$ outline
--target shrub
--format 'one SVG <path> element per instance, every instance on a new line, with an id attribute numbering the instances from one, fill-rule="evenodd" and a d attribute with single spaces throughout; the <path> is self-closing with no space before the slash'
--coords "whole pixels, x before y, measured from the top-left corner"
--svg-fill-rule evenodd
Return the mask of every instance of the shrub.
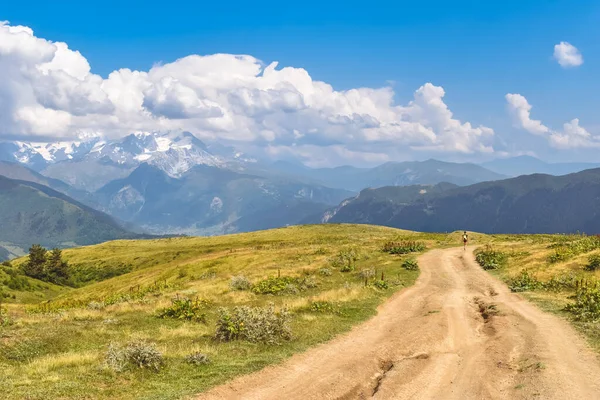
<path id="1" fill-rule="evenodd" d="M 318 273 L 323 276 L 331 276 L 332 274 L 332 273 L 331 269 L 324 267 L 320 269 L 319 269 Z"/>
<path id="2" fill-rule="evenodd" d="M 599 269 L 600 267 L 600 254 L 595 254 L 588 257 L 588 263 L 585 268 L 588 271 L 595 271 Z"/>
<path id="3" fill-rule="evenodd" d="M 110 344 L 105 359 L 106 363 L 108 367 L 118 372 L 124 371 L 129 368 L 133 368 L 148 369 L 156 371 L 160 370 L 164 363 L 162 353 L 157 349 L 155 344 L 147 342 L 143 340 L 138 340 L 129 343 L 124 347 L 113 344 Z"/>
<path id="4" fill-rule="evenodd" d="M 310 303 L 309 310 L 313 312 L 322 313 L 330 313 L 334 312 L 334 309 L 333 304 L 327 301 L 314 301 Z"/>
<path id="5" fill-rule="evenodd" d="M 220 308 L 215 337 L 218 340 L 223 341 L 242 340 L 246 340 L 250 342 L 270 344 L 278 344 L 282 340 L 291 340 L 292 335 L 290 325 L 289 327 L 290 316 L 286 309 L 276 312 L 273 305 L 266 307 L 257 307 L 239 306 L 232 309 Z"/>
<path id="6" fill-rule="evenodd" d="M 510 279 L 508 285 L 511 291 L 516 292 L 521 292 L 535 290 L 543 287 L 543 284 L 534 277 L 526 270 L 522 270 L 519 276 L 515 278 Z"/>
<path id="7" fill-rule="evenodd" d="M 300 288 L 301 290 L 305 290 L 315 288 L 318 286 L 317 281 L 315 277 L 311 275 L 309 275 L 300 280 Z"/>
<path id="8" fill-rule="evenodd" d="M 8 314 L 6 309 L 1 306 L 0 307 L 0 327 L 5 327 L 9 326 L 13 324 L 13 320 Z"/>
<path id="9" fill-rule="evenodd" d="M 105 308 L 105 304 L 101 302 L 96 301 L 92 301 L 88 303 L 87 308 L 90 310 L 101 310 Z"/>
<path id="10" fill-rule="evenodd" d="M 548 262 L 553 263 L 564 261 L 570 258 L 574 255 L 572 251 L 569 249 L 565 247 L 557 247 L 559 248 L 555 248 L 554 252 L 548 256 Z"/>
<path id="11" fill-rule="evenodd" d="M 508 259 L 507 254 L 502 252 L 495 249 L 490 245 L 488 245 L 482 250 L 478 250 L 476 253 L 476 260 L 481 266 L 485 270 L 491 270 L 499 268 L 505 265 Z"/>
<path id="12" fill-rule="evenodd" d="M 404 269 L 412 271 L 419 270 L 418 262 L 414 259 L 408 259 L 403 262 L 402 266 Z"/>
<path id="13" fill-rule="evenodd" d="M 581 281 L 578 286 L 574 298 L 574 303 L 567 305 L 565 309 L 574 315 L 575 319 L 583 321 L 595 321 L 600 319 L 600 290 L 598 281 L 591 282 Z"/>
<path id="14" fill-rule="evenodd" d="M 398 242 L 392 241 L 385 243 L 382 250 L 387 253 L 394 254 L 408 254 L 414 252 L 419 252 L 424 250 L 427 248 L 423 242 L 405 240 Z"/>
<path id="15" fill-rule="evenodd" d="M 172 299 L 172 305 L 159 311 L 157 315 L 160 318 L 170 318 L 198 322 L 206 322 L 206 313 L 204 312 L 204 308 L 207 302 L 198 300 L 193 301 L 188 298 L 177 298 Z"/>
<path id="16" fill-rule="evenodd" d="M 230 288 L 233 290 L 241 291 L 248 290 L 250 289 L 252 285 L 250 281 L 243 275 L 238 275 L 240 276 L 235 276 L 231 278 L 230 284 Z"/>
<path id="17" fill-rule="evenodd" d="M 252 292 L 259 294 L 271 294 L 275 295 L 280 294 L 285 291 L 289 284 L 294 284 L 297 282 L 297 278 L 288 277 L 270 277 L 257 283 L 252 287 Z"/>
<path id="18" fill-rule="evenodd" d="M 186 356 L 185 361 L 189 364 L 196 365 L 196 366 L 208 364 L 210 363 L 210 359 L 209 358 L 206 354 L 198 352 L 195 352 Z"/>
<path id="19" fill-rule="evenodd" d="M 283 277 L 279 276 L 277 277 L 270 277 L 253 285 L 252 290 L 255 294 L 269 294 L 273 295 L 286 294 L 297 294 L 297 293 L 317 286 L 317 282 L 314 276 L 309 276 L 301 278 L 289 277 Z"/>
<path id="20" fill-rule="evenodd" d="M 377 288 L 383 290 L 388 289 L 388 283 L 384 280 L 376 280 L 372 282 L 372 285 Z"/>
<path id="21" fill-rule="evenodd" d="M 368 279 L 374 277 L 375 275 L 375 271 L 372 267 L 371 269 L 366 269 L 362 270 L 358 273 L 358 277 L 362 280 Z"/>
<path id="22" fill-rule="evenodd" d="M 349 248 L 340 251 L 335 257 L 330 260 L 331 265 L 335 268 L 339 268 L 343 272 L 349 272 L 353 270 L 356 262 L 359 258 L 359 254 L 357 250 L 353 248 Z"/>

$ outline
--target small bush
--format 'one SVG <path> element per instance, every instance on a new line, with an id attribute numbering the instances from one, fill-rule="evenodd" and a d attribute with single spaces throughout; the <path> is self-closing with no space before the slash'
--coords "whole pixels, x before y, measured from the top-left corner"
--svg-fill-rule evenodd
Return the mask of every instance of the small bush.
<path id="1" fill-rule="evenodd" d="M 270 277 L 266 279 L 258 282 L 252 288 L 252 292 L 259 294 L 270 294 L 275 295 L 284 293 L 289 284 L 293 284 L 297 283 L 297 279 L 290 277 Z"/>
<path id="2" fill-rule="evenodd" d="M 333 304 L 327 301 L 314 301 L 310 303 L 309 310 L 313 312 L 322 313 L 332 313 L 334 312 L 334 308 Z"/>
<path id="3" fill-rule="evenodd" d="M 382 250 L 387 253 L 392 254 L 407 254 L 415 252 L 419 252 L 424 250 L 427 248 L 423 242 L 413 241 L 409 241 L 407 240 L 405 241 L 396 242 L 392 241 L 385 243 Z"/>
<path id="4" fill-rule="evenodd" d="M 203 311 L 208 302 L 199 300 L 193 301 L 187 298 L 174 298 L 170 307 L 159 310 L 157 316 L 160 318 L 170 318 L 198 322 L 206 322 L 206 313 Z"/>
<path id="5" fill-rule="evenodd" d="M 238 275 L 240 276 L 235 276 L 231 278 L 230 285 L 230 289 L 240 291 L 249 290 L 252 286 L 251 282 L 243 275 Z"/>
<path id="6" fill-rule="evenodd" d="M 318 285 L 317 281 L 315 277 L 311 275 L 309 275 L 300 280 L 300 288 L 301 290 L 305 290 L 309 289 L 316 288 Z"/>
<path id="7" fill-rule="evenodd" d="M 375 271 L 372 267 L 371 269 L 366 269 L 362 270 L 358 273 L 358 277 L 362 280 L 371 278 L 375 276 Z"/>
<path id="8" fill-rule="evenodd" d="M 407 270 L 414 271 L 419 270 L 418 262 L 414 259 L 408 259 L 403 262 L 402 267 Z"/>
<path id="9" fill-rule="evenodd" d="M 598 281 L 591 282 L 581 281 L 576 290 L 573 303 L 568 305 L 565 309 L 574 315 L 575 319 L 582 321 L 596 321 L 600 319 L 600 289 Z"/>
<path id="10" fill-rule="evenodd" d="M 508 285 L 511 291 L 516 292 L 520 292 L 529 291 L 542 288 L 543 284 L 534 277 L 526 270 L 522 270 L 519 276 L 515 278 L 509 280 Z"/>
<path id="11" fill-rule="evenodd" d="M 600 269 L 600 254 L 595 254 L 588 257 L 588 263 L 585 268 L 588 271 L 595 271 L 599 269 Z"/>
<path id="12" fill-rule="evenodd" d="M 8 315 L 7 310 L 0 306 L 0 327 L 5 327 L 9 326 L 13 324 L 13 319 Z"/>
<path id="13" fill-rule="evenodd" d="M 196 366 L 208 364 L 210 363 L 210 359 L 209 358 L 206 354 L 198 352 L 195 352 L 186 356 L 185 361 L 189 364 L 196 365 Z"/>
<path id="14" fill-rule="evenodd" d="M 219 317 L 215 336 L 218 341 L 245 340 L 252 342 L 270 344 L 278 344 L 282 340 L 291 340 L 292 335 L 290 325 L 289 327 L 290 316 L 286 309 L 276 312 L 272 304 L 267 307 L 256 307 L 240 306 L 236 307 L 231 310 L 223 308 L 219 309 Z"/>
<path id="15" fill-rule="evenodd" d="M 570 258 L 574 255 L 572 251 L 569 249 L 565 247 L 557 247 L 559 248 L 555 248 L 553 253 L 548 256 L 548 262 L 553 263 L 557 263 L 563 261 L 564 261 Z"/>
<path id="16" fill-rule="evenodd" d="M 131 368 L 148 369 L 155 371 L 159 371 L 164 364 L 164 360 L 162 355 L 154 343 L 150 343 L 142 340 L 138 340 L 129 343 L 124 347 L 113 344 L 110 344 L 105 359 L 106 363 L 108 367 L 118 372 Z"/>
<path id="17" fill-rule="evenodd" d="M 388 283 L 384 280 L 376 280 L 372 282 L 372 285 L 377 288 L 383 290 L 388 289 Z"/>
<path id="18" fill-rule="evenodd" d="M 495 249 L 492 246 L 488 245 L 482 250 L 478 250 L 476 253 L 476 260 L 481 266 L 485 270 L 491 270 L 499 268 L 505 265 L 508 259 L 507 254 Z"/>
<path id="19" fill-rule="evenodd" d="M 88 303 L 87 308 L 87 309 L 92 310 L 101 310 L 105 308 L 105 304 L 101 302 L 96 301 L 92 301 Z"/>
<path id="20" fill-rule="evenodd" d="M 320 269 L 319 269 L 318 273 L 323 276 L 331 276 L 332 274 L 332 273 L 331 269 L 325 267 Z"/>
<path id="21" fill-rule="evenodd" d="M 333 258 L 330 261 L 331 266 L 335 268 L 339 268 L 343 272 L 349 272 L 354 270 L 355 264 L 359 258 L 359 254 L 357 250 L 352 248 L 342 250 Z"/>

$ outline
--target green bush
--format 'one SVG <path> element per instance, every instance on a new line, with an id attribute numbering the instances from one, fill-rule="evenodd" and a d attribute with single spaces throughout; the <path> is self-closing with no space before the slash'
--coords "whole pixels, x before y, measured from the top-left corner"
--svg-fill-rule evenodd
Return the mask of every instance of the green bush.
<path id="1" fill-rule="evenodd" d="M 511 291 L 516 292 L 520 292 L 529 291 L 537 289 L 543 288 L 543 284 L 534 277 L 526 270 L 522 270 L 519 276 L 515 278 L 510 279 L 508 285 Z"/>
<path id="2" fill-rule="evenodd" d="M 206 354 L 198 352 L 195 352 L 186 356 L 185 361 L 189 364 L 196 365 L 196 366 L 208 364 L 210 363 L 210 359 L 209 358 Z"/>
<path id="3" fill-rule="evenodd" d="M 330 268 L 322 267 L 324 268 L 319 269 L 318 273 L 323 276 L 331 276 L 332 274 L 332 272 Z"/>
<path id="4" fill-rule="evenodd" d="M 157 372 L 164 364 L 163 354 L 157 349 L 155 344 L 147 342 L 143 340 L 137 340 L 129 343 L 124 347 L 119 345 L 111 344 L 106 354 L 105 359 L 107 366 L 115 371 L 120 372 L 130 368 L 149 369 Z"/>
<path id="5" fill-rule="evenodd" d="M 588 263 L 585 268 L 588 271 L 595 271 L 599 269 L 600 267 L 600 254 L 595 254 L 588 257 Z"/>
<path id="6" fill-rule="evenodd" d="M 388 283 L 384 280 L 378 280 L 380 279 L 373 281 L 372 284 L 375 287 L 382 290 L 388 289 Z"/>
<path id="7" fill-rule="evenodd" d="M 598 281 L 591 282 L 581 281 L 576 290 L 573 303 L 568 305 L 565 309 L 574 315 L 575 319 L 583 321 L 596 321 L 600 319 L 600 289 Z"/>
<path id="8" fill-rule="evenodd" d="M 423 242 L 413 241 L 407 241 L 400 241 L 398 242 L 392 241 L 385 243 L 382 250 L 387 253 L 392 254 L 407 254 L 415 252 L 419 252 L 424 250 L 427 248 Z"/>
<path id="9" fill-rule="evenodd" d="M 476 253 L 476 260 L 484 270 L 491 270 L 499 268 L 505 265 L 508 259 L 507 254 L 495 249 L 492 246 L 488 245 L 483 249 L 477 250 Z"/>
<path id="10" fill-rule="evenodd" d="M 275 295 L 284 293 L 290 284 L 295 284 L 298 282 L 298 278 L 286 277 L 270 277 L 253 285 L 252 292 L 256 294 L 270 294 Z"/>
<path id="11" fill-rule="evenodd" d="M 408 259 L 403 262 L 402 267 L 407 270 L 416 271 L 414 270 L 419 270 L 418 261 L 417 263 L 416 259 Z"/>
<path id="12" fill-rule="evenodd" d="M 550 263 L 554 263 L 564 261 L 575 256 L 595 250 L 600 249 L 600 237 L 594 236 L 568 235 L 554 240 L 556 241 L 547 247 L 554 249 L 553 253 L 549 255 L 548 260 Z"/>
<path id="13" fill-rule="evenodd" d="M 331 266 L 335 268 L 340 268 L 340 271 L 345 272 L 349 272 L 354 270 L 356 262 L 359 258 L 359 252 L 354 248 L 351 248 L 342 250 L 334 257 L 330 261 Z"/>
<path id="14" fill-rule="evenodd" d="M 223 341 L 244 340 L 257 343 L 274 344 L 278 344 L 283 340 L 291 340 L 292 336 L 290 325 L 290 316 L 286 309 L 276 312 L 273 305 L 265 307 L 257 307 L 239 306 L 232 309 L 220 308 L 215 336 L 217 340 Z"/>
<path id="15" fill-rule="evenodd" d="M 157 316 L 160 318 L 170 318 L 183 320 L 197 322 L 206 322 L 206 314 L 204 310 L 207 303 L 206 301 L 197 300 L 193 301 L 188 298 L 174 298 L 170 307 L 159 310 Z"/>
<path id="16" fill-rule="evenodd" d="M 251 282 L 243 275 L 238 275 L 240 276 L 235 276 L 231 278 L 230 284 L 230 288 L 233 290 L 240 291 L 249 290 L 252 286 Z"/>
<path id="17" fill-rule="evenodd" d="M 334 308 L 333 304 L 327 301 L 314 301 L 310 303 L 309 310 L 313 312 L 322 313 L 332 313 L 334 312 Z"/>
<path id="18" fill-rule="evenodd" d="M 1 306 L 0 307 L 0 327 L 6 327 L 12 325 L 14 321 L 13 320 L 8 314 L 7 310 Z"/>

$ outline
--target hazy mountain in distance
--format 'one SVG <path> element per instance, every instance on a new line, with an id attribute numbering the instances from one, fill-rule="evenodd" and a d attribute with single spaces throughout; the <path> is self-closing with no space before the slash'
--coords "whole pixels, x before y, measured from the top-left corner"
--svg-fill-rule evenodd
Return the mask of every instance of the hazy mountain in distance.
<path id="1" fill-rule="evenodd" d="M 492 171 L 509 176 L 515 176 L 539 173 L 554 175 L 563 175 L 600 167 L 600 163 L 549 163 L 531 156 L 520 156 L 512 158 L 500 159 L 480 164 L 484 167 Z"/>
<path id="2" fill-rule="evenodd" d="M 202 234 L 216 234 L 261 229 L 298 223 L 309 215 L 321 212 L 349 196 L 352 192 L 299 182 L 288 179 L 267 178 L 204 165 L 196 166 L 180 177 L 171 177 L 156 166 L 142 164 L 128 176 L 111 182 L 96 192 L 103 205 L 111 214 L 125 221 L 131 222 L 156 232 Z"/>
<path id="3" fill-rule="evenodd" d="M 464 187 L 434 187 L 416 196 L 417 188 L 385 188 L 364 190 L 357 197 L 346 200 L 321 216 L 321 222 L 368 223 L 421 231 L 434 231 L 439 232 L 461 230 L 468 230 L 486 233 L 570 233 L 579 231 L 591 234 L 600 233 L 600 169 L 592 169 L 569 175 L 555 176 L 541 174 L 527 175 L 499 181 L 481 183 Z"/>
<path id="4" fill-rule="evenodd" d="M 319 182 L 326 186 L 356 191 L 366 188 L 374 188 L 386 186 L 402 186 L 422 184 L 436 184 L 442 182 L 452 183 L 458 185 L 467 185 L 480 182 L 502 179 L 507 177 L 474 164 L 445 162 L 431 159 L 424 161 L 398 162 L 389 162 L 373 168 L 359 168 L 347 166 L 313 169 L 286 162 L 280 162 L 274 165 L 274 168 Z"/>

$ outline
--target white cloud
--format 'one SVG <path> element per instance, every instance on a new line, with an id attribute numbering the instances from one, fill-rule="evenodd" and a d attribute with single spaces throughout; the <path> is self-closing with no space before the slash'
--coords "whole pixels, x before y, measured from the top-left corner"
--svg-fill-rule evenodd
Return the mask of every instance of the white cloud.
<path id="1" fill-rule="evenodd" d="M 582 65 L 584 61 L 582 55 L 578 49 L 574 46 L 567 42 L 564 41 L 554 46 L 554 57 L 563 68 L 576 67 Z"/>
<path id="2" fill-rule="evenodd" d="M 544 136 L 549 142 L 552 147 L 562 149 L 585 148 L 595 148 L 600 147 L 600 137 L 594 136 L 584 128 L 579 125 L 579 119 L 576 118 L 564 124 L 562 131 L 555 131 L 542 124 L 540 120 L 532 120 L 530 117 L 530 111 L 532 107 L 524 96 L 517 94 L 507 94 L 505 97 L 508 103 L 509 110 L 514 117 L 517 126 L 533 134 Z"/>
<path id="3" fill-rule="evenodd" d="M 393 88 L 357 88 L 338 92 L 328 83 L 313 80 L 305 69 L 291 67 L 277 68 L 276 62 L 266 65 L 250 55 L 215 54 L 206 56 L 191 55 L 163 65 L 156 65 L 148 71 L 116 70 L 105 79 L 92 73 L 90 65 L 82 54 L 69 48 L 66 43 L 52 42 L 35 36 L 32 29 L 0 23 L 0 110 L 0 134 L 19 136 L 75 137 L 87 132 L 112 137 L 124 136 L 134 131 L 170 130 L 183 129 L 193 132 L 200 137 L 289 150 L 306 156 L 325 157 L 328 150 L 320 152 L 314 148 L 327 149 L 337 157 L 369 160 L 386 159 L 398 148 L 457 153 L 479 153 L 492 151 L 493 129 L 457 120 L 444 102 L 445 90 L 428 82 L 416 91 L 413 100 L 405 106 L 395 105 Z"/>
<path id="4" fill-rule="evenodd" d="M 530 114 L 532 107 L 524 96 L 517 94 L 512 94 L 508 93 L 505 97 L 508 103 L 509 111 L 515 120 L 516 125 L 524 129 L 533 134 L 540 135 L 545 134 L 549 132 L 549 128 L 545 126 L 538 120 L 531 119 Z"/>

